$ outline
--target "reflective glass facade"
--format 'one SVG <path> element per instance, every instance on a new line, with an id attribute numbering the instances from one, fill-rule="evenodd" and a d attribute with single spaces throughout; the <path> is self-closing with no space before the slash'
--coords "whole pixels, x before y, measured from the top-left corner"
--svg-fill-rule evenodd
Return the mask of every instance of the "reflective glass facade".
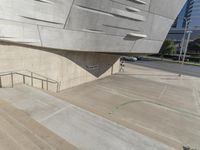
<path id="1" fill-rule="evenodd" d="M 186 23 L 184 19 L 185 17 L 189 22 L 190 20 L 189 27 L 190 28 L 198 28 L 199 30 L 200 26 L 200 0 L 188 0 L 185 5 L 181 12 L 180 13 L 173 26 L 173 27 L 178 29 L 183 28 L 185 27 Z"/>
<path id="2" fill-rule="evenodd" d="M 188 15 L 189 15 L 188 18 L 190 21 L 190 27 L 195 28 L 199 28 L 200 26 L 200 0 L 195 0 L 191 5 L 189 9 L 191 9 L 191 10 Z"/>

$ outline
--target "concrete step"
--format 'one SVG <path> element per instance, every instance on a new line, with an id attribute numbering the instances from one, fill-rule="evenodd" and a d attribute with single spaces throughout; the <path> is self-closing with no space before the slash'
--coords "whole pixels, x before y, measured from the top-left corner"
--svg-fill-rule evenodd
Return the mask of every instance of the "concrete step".
<path id="1" fill-rule="evenodd" d="M 76 148 L 63 139 L 52 132 L 37 122 L 30 118 L 30 116 L 26 113 L 12 106 L 8 103 L 1 100 L 0 101 L 0 150 L 53 150 L 64 150 L 68 149 L 71 150 L 75 150 Z"/>
<path id="2" fill-rule="evenodd" d="M 60 99 L 47 94 L 37 89 L 36 89 L 22 85 L 11 89 L 0 89 L 0 96 L 15 107 L 23 111 L 27 114 L 33 119 L 59 136 L 80 149 L 87 150 L 138 150 L 148 150 L 152 149 L 157 150 L 171 150 L 174 149 L 154 140 L 146 137 L 136 132 L 111 121 L 75 106 Z"/>

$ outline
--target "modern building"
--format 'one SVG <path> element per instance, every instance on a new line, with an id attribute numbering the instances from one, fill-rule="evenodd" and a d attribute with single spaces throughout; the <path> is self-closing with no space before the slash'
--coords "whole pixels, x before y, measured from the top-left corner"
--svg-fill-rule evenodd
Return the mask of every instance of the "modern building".
<path id="1" fill-rule="evenodd" d="M 179 14 L 172 26 L 173 29 L 183 29 L 185 26 L 185 22 L 184 17 L 185 19 L 186 12 L 188 5 L 188 4 L 190 1 L 191 0 L 187 0 L 187 1 Z"/>
<path id="2" fill-rule="evenodd" d="M 118 60 L 120 55 L 131 55 L 151 53 L 157 53 L 159 50 L 170 28 L 185 2 L 185 0 L 8 0 L 0 0 L 0 55 L 0 72 L 26 71 L 28 70 L 35 74 L 41 75 L 48 80 L 52 79 L 60 83 L 60 89 L 62 89 L 86 82 L 115 73 L 119 70 L 119 65 Z M 35 85 L 39 85 L 40 81 L 28 81 L 23 78 L 23 82 L 28 84 L 30 82 Z M 15 81 L 20 82 L 20 77 L 16 77 Z M 5 82 L 2 78 L 1 84 Z M 44 83 L 41 82 L 42 88 Z"/>
<path id="3" fill-rule="evenodd" d="M 180 29 L 185 28 L 186 24 L 186 20 L 188 20 L 189 24 L 189 28 L 194 29 L 199 29 L 200 27 L 200 0 L 187 0 L 187 1 L 177 18 L 175 22 L 172 27 L 178 29 Z"/>
<path id="4" fill-rule="evenodd" d="M 200 0 L 187 0 L 187 1 L 177 18 L 172 27 L 167 37 L 167 38 L 172 40 L 180 44 L 181 41 L 183 37 L 185 26 L 186 28 L 186 19 L 188 22 L 188 29 L 193 31 L 191 36 L 191 40 L 195 40 L 195 39 L 200 37 Z"/>
<path id="5" fill-rule="evenodd" d="M 185 17 L 186 17 L 186 18 L 189 22 L 189 28 L 195 29 L 199 29 L 200 25 L 200 0 L 190 0 L 188 4 L 188 5 Z"/>

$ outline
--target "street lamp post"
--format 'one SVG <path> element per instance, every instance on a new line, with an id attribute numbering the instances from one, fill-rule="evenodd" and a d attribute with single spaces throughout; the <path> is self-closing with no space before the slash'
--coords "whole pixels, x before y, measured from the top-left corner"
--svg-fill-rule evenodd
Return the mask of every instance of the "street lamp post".
<path id="1" fill-rule="evenodd" d="M 179 62 L 180 62 L 183 51 L 184 46 L 185 42 L 186 33 L 188 28 L 189 22 L 186 17 L 185 19 L 184 17 L 185 22 L 186 20 L 186 25 L 184 30 L 184 34 L 181 42 L 181 48 L 179 56 L 179 60 L 178 58 Z"/>
<path id="2" fill-rule="evenodd" d="M 182 64 L 184 64 L 185 59 L 188 47 L 188 46 L 190 39 L 192 31 L 187 31 L 188 35 L 188 36 L 185 48 L 184 52 L 183 61 L 182 59 Z"/>
<path id="3" fill-rule="evenodd" d="M 179 76 L 181 76 L 181 70 L 184 64 L 186 55 L 187 53 L 188 46 L 190 39 L 192 31 L 187 31 L 188 35 L 186 43 L 184 50 L 184 53 L 181 65 Z"/>

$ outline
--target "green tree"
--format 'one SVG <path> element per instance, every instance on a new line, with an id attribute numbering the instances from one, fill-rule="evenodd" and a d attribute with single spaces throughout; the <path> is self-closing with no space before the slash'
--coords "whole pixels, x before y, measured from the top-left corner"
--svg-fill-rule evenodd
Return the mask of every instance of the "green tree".
<path id="1" fill-rule="evenodd" d="M 200 38 L 197 39 L 189 43 L 188 48 L 188 52 L 199 54 L 200 52 Z"/>
<path id="2" fill-rule="evenodd" d="M 164 55 L 171 55 L 176 53 L 176 46 L 174 42 L 170 40 L 165 40 L 161 48 L 159 54 L 162 56 L 160 57 L 164 57 Z"/>

